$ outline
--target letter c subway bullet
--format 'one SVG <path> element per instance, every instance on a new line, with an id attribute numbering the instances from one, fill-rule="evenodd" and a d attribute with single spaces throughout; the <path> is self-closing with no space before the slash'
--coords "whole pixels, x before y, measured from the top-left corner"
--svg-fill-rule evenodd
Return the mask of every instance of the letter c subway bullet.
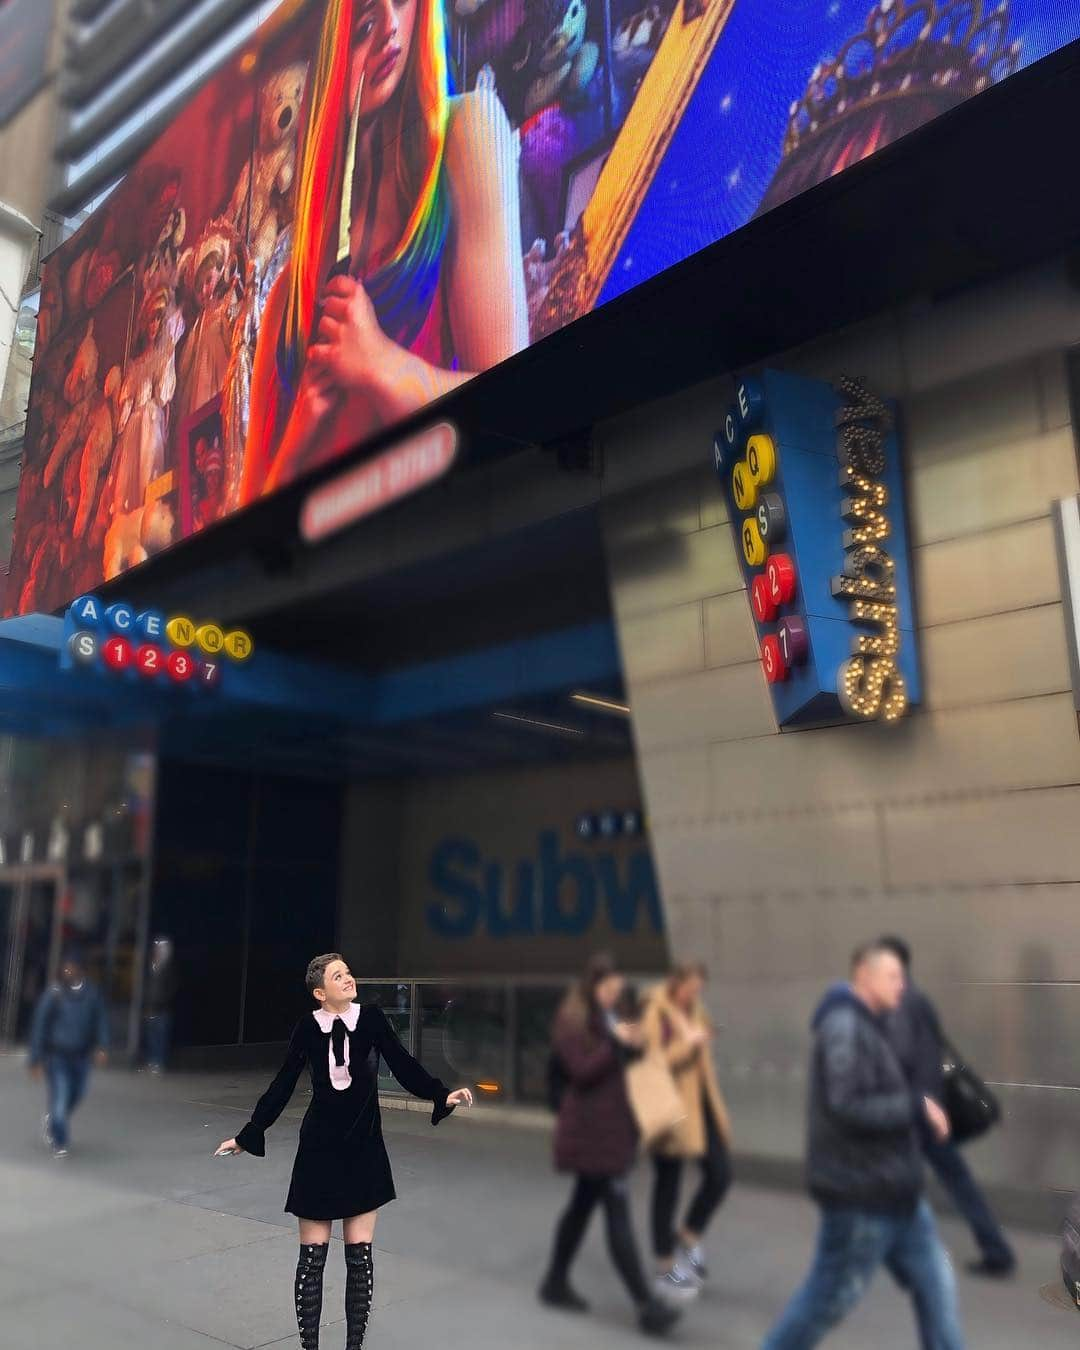
<path id="1" fill-rule="evenodd" d="M 108 625 L 113 632 L 121 636 L 126 636 L 134 630 L 135 624 L 135 612 L 129 604 L 117 603 L 109 607 L 105 612 L 105 618 Z"/>

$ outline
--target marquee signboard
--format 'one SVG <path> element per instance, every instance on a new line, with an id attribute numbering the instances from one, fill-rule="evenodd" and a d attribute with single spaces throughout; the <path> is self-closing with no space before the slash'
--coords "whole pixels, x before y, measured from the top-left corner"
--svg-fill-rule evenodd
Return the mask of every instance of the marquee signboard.
<path id="1" fill-rule="evenodd" d="M 838 386 L 773 370 L 740 382 L 735 401 L 713 443 L 714 465 L 727 497 L 759 639 L 763 670 L 781 727 L 850 719 L 895 721 L 921 697 L 902 472 L 893 409 L 856 380 L 843 379 Z"/>
<path id="2" fill-rule="evenodd" d="M 138 612 L 125 602 L 107 603 L 90 593 L 73 602 L 66 612 L 64 641 L 60 659 L 63 670 L 85 670 L 162 685 L 219 689 L 226 666 L 247 663 L 255 653 L 251 635 L 241 629 L 226 629 L 212 621 L 198 622 L 185 615 L 168 616 L 154 609 Z"/>
<path id="3" fill-rule="evenodd" d="M 287 0 L 203 87 L 89 221 L 47 261 L 8 590 L 12 612 L 50 611 L 330 461 L 531 345 L 1080 36 L 1080 0 L 434 0 L 365 6 L 358 0 Z M 350 486 L 353 501 L 382 501 L 385 485 L 374 479 Z M 48 5 L 20 2 L 10 12 L 46 13 Z"/>

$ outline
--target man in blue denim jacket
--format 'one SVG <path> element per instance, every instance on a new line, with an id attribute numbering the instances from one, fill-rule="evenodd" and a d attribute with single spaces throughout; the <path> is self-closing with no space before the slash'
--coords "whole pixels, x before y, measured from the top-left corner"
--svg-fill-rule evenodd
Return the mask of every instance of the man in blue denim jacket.
<path id="1" fill-rule="evenodd" d="M 851 1311 L 883 1264 L 913 1299 L 922 1350 L 964 1350 L 954 1279 L 930 1209 L 924 1197 L 918 1130 L 924 1120 L 941 1139 L 948 1136 L 948 1122 L 939 1106 L 911 1087 L 885 1034 L 882 1019 L 900 1005 L 904 990 L 904 970 L 894 952 L 875 942 L 855 952 L 850 984 L 831 987 L 815 1013 L 809 1095 L 808 1186 L 822 1213 L 818 1244 L 810 1274 L 764 1342 L 764 1350 L 811 1350 Z"/>
<path id="2" fill-rule="evenodd" d="M 48 1112 L 44 1121 L 44 1138 L 56 1157 L 67 1156 L 70 1117 L 85 1095 L 92 1063 L 106 1063 L 108 1043 L 108 1018 L 104 1000 L 99 990 L 88 979 L 81 960 L 76 954 L 69 954 L 62 964 L 60 981 L 44 992 L 35 1009 L 30 1035 L 29 1068 L 34 1077 L 46 1076 L 48 1092 Z"/>

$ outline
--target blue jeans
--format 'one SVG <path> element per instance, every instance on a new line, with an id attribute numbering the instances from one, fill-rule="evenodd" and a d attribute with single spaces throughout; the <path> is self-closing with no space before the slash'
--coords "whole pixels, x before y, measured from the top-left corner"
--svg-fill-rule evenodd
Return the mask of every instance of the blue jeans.
<path id="1" fill-rule="evenodd" d="M 48 1094 L 49 1135 L 55 1148 L 67 1148 L 69 1141 L 69 1119 L 85 1095 L 90 1073 L 91 1061 L 90 1056 L 59 1054 L 54 1052 L 46 1061 Z"/>
<path id="2" fill-rule="evenodd" d="M 763 1343 L 763 1350 L 810 1350 L 855 1307 L 879 1266 L 884 1264 L 913 1299 L 922 1350 L 963 1350 L 964 1340 L 960 1324 L 954 1278 L 929 1205 L 922 1199 L 912 1215 L 879 1214 L 847 1209 L 823 1209 L 816 1254 L 809 1275 Z"/>
<path id="3" fill-rule="evenodd" d="M 144 1045 L 148 1065 L 161 1070 L 165 1067 L 171 1036 L 171 1014 L 166 1012 L 148 1015 L 144 1022 Z"/>
<path id="4" fill-rule="evenodd" d="M 951 1141 L 926 1140 L 923 1145 L 925 1156 L 956 1207 L 971 1227 L 983 1259 L 993 1266 L 1008 1267 L 1014 1264 L 1015 1256 L 976 1182 L 958 1145 Z"/>

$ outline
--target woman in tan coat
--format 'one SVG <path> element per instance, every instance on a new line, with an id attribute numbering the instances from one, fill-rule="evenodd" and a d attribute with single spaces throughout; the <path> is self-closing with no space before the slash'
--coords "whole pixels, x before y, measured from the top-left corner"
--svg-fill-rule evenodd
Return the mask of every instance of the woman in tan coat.
<path id="1" fill-rule="evenodd" d="M 686 1107 L 685 1119 L 653 1145 L 655 1176 L 652 1210 L 653 1243 L 659 1267 L 659 1288 L 669 1298 L 690 1298 L 696 1293 L 707 1274 L 702 1246 L 704 1232 L 731 1184 L 730 1122 L 717 1080 L 711 1054 L 712 1030 L 701 1001 L 707 973 L 701 964 L 676 967 L 665 983 L 652 992 L 642 1024 L 649 1050 L 664 1055 Z M 682 1174 L 686 1160 L 698 1160 L 702 1170 L 701 1184 L 680 1227 L 675 1226 Z"/>

